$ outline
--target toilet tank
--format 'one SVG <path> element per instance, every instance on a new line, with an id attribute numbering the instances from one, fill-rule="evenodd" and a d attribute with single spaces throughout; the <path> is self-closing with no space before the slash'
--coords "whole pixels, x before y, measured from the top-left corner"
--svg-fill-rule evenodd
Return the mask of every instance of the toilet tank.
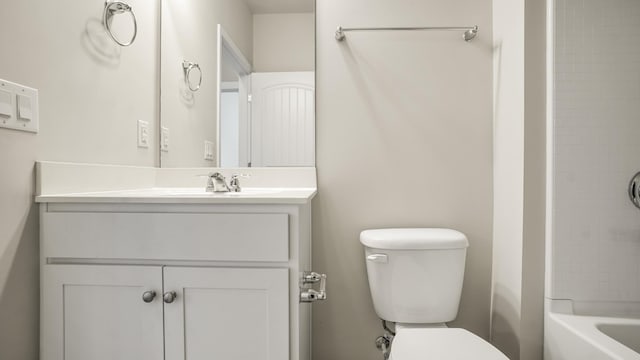
<path id="1" fill-rule="evenodd" d="M 469 242 L 463 233 L 449 229 L 427 228 L 404 228 L 402 229 L 382 229 L 366 230 L 361 233 L 360 240 L 364 247 L 368 278 L 372 299 L 376 313 L 382 319 L 395 322 L 428 324 L 449 322 L 456 318 L 458 310 L 463 281 L 466 253 Z"/>

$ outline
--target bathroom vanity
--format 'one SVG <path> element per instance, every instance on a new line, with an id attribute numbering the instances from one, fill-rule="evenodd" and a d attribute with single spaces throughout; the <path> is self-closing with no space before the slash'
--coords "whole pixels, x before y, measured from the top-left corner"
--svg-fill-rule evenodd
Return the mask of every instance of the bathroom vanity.
<path id="1" fill-rule="evenodd" d="M 318 293 L 310 288 L 325 282 L 320 274 L 311 273 L 311 200 L 315 193 L 315 174 L 301 177 L 313 178 L 313 183 L 295 184 L 304 186 L 277 188 L 247 188 L 244 194 L 211 194 L 198 187 L 144 187 L 103 191 L 59 192 L 70 184 L 48 186 L 45 182 L 62 184 L 73 175 L 62 175 L 54 163 L 40 163 L 39 168 L 39 194 L 36 199 L 41 205 L 41 360 L 186 359 L 309 360 L 310 356 L 311 303 Z M 149 168 L 154 184 L 163 183 L 161 169 Z M 178 170 L 173 169 L 170 178 L 179 178 Z M 141 170 L 132 167 L 123 172 Z M 110 170 L 98 167 L 98 172 Z"/>

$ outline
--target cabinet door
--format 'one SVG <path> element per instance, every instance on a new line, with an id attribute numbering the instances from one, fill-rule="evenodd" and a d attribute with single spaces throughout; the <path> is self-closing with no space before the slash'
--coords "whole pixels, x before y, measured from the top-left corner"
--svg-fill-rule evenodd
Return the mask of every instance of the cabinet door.
<path id="1" fill-rule="evenodd" d="M 41 360 L 154 360 L 163 359 L 162 286 L 162 267 L 106 266 L 82 265 L 45 265 L 43 272 L 43 289 L 41 343 Z M 143 301 L 143 294 L 147 291 L 155 291 L 157 296 L 149 302 Z"/>
<path id="2" fill-rule="evenodd" d="M 205 360 L 217 359 L 240 360 L 289 360 L 288 269 L 203 268 L 190 268 L 164 267 L 164 284 L 166 292 L 175 291 L 178 297 L 171 303 L 165 304 L 165 346 L 166 360 Z"/>

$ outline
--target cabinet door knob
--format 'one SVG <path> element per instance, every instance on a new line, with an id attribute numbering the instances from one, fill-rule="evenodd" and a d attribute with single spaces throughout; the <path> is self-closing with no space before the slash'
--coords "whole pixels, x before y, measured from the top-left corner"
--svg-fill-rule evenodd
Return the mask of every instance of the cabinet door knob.
<path id="1" fill-rule="evenodd" d="M 154 299 L 156 296 L 156 292 L 154 291 L 145 291 L 142 296 L 143 301 L 146 303 L 151 303 Z"/>
<path id="2" fill-rule="evenodd" d="M 173 303 L 174 301 L 177 297 L 177 293 L 175 291 L 171 291 L 169 292 L 165 292 L 163 296 L 163 301 L 166 303 Z"/>

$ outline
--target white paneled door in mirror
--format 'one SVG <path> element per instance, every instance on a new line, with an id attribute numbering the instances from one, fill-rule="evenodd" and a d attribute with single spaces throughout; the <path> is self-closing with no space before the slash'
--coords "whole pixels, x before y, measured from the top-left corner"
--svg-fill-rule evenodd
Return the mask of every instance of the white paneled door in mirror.
<path id="1" fill-rule="evenodd" d="M 269 73 L 253 73 L 251 78 L 252 92 L 252 106 L 251 157 L 252 165 L 258 167 L 281 166 L 314 166 L 315 152 L 315 115 L 314 72 L 271 72 Z"/>

